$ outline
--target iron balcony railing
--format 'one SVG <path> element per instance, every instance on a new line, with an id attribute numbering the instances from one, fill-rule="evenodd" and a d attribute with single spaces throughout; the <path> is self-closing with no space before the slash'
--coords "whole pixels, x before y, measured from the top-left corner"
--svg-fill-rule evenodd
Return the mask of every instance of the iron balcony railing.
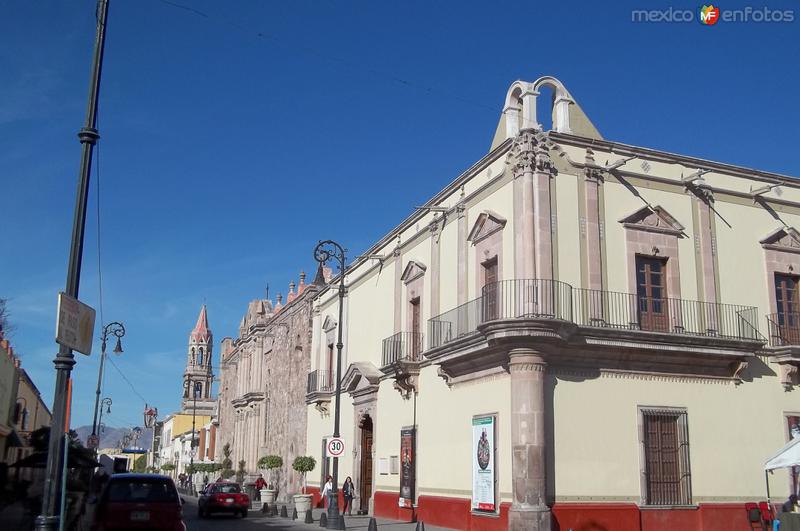
<path id="1" fill-rule="evenodd" d="M 428 325 L 429 348 L 436 348 L 456 339 L 466 336 L 477 330 L 477 326 L 480 321 L 480 316 L 483 298 L 479 297 L 437 316 L 430 319 Z"/>
<path id="2" fill-rule="evenodd" d="M 386 367 L 400 360 L 415 361 L 420 361 L 423 348 L 423 334 L 418 332 L 399 332 L 383 340 L 382 351 L 382 366 Z"/>
<path id="3" fill-rule="evenodd" d="M 546 318 L 571 321 L 572 311 L 572 287 L 568 284 L 555 280 L 529 279 L 522 279 L 495 282 L 483 286 L 480 323 L 496 320 L 532 318 Z"/>
<path id="4" fill-rule="evenodd" d="M 308 373 L 307 380 L 307 394 L 318 393 L 331 393 L 335 391 L 336 382 L 334 372 L 325 370 L 315 370 Z"/>
<path id="5" fill-rule="evenodd" d="M 767 319 L 769 331 L 769 345 L 775 347 L 793 345 L 800 345 L 800 313 L 794 312 L 779 312 L 767 315 Z"/>
<path id="6" fill-rule="evenodd" d="M 520 279 L 493 283 L 483 287 L 481 296 L 429 320 L 428 326 L 429 348 L 435 348 L 475 332 L 479 324 L 495 320 L 532 318 L 565 320 L 585 327 L 651 331 L 687 335 L 716 337 L 758 341 L 763 338 L 758 331 L 756 307 L 713 303 L 672 298 L 652 297 L 626 293 L 576 288 L 556 280 Z M 800 344 L 800 314 L 794 314 L 780 325 L 777 317 L 770 316 L 770 340 L 785 344 Z"/>
<path id="7" fill-rule="evenodd" d="M 574 322 L 580 326 L 652 331 L 677 334 L 757 340 L 761 337 L 757 328 L 757 309 L 753 307 L 669 298 L 644 296 L 626 293 L 573 288 Z"/>

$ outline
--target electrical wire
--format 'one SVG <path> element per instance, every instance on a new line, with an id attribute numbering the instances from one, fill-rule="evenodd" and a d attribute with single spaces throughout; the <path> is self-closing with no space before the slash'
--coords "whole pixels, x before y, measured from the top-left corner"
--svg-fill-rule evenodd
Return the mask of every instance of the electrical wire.
<path id="1" fill-rule="evenodd" d="M 149 403 L 135 387 L 116 364 L 111 357 L 106 357 L 107 361 L 113 366 L 135 394 L 141 399 L 144 404 L 148 404 Z"/>
<path id="2" fill-rule="evenodd" d="M 98 289 L 100 321 L 101 329 L 105 326 L 103 310 L 103 289 L 102 276 L 101 253 L 101 195 L 100 183 L 101 179 L 100 164 L 101 143 L 99 140 L 96 146 L 95 168 L 96 178 L 96 218 L 97 246 Z M 132 383 L 118 367 L 111 357 L 106 356 L 106 360 L 113 366 L 126 382 L 134 393 L 147 405 L 149 403 L 135 387 Z M 101 395 L 104 390 L 105 384 L 105 374 L 103 374 L 101 381 Z M 95 122 L 99 124 L 99 108 Z"/>

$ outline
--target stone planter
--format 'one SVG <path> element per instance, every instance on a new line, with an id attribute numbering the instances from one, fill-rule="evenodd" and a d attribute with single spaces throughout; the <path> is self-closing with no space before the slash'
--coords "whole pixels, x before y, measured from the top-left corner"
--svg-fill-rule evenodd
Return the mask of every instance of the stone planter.
<path id="1" fill-rule="evenodd" d="M 260 490 L 262 503 L 263 502 L 270 504 L 274 503 L 276 499 L 276 489 L 265 488 Z"/>
<path id="2" fill-rule="evenodd" d="M 311 509 L 312 495 L 308 494 L 297 494 L 293 496 L 294 505 L 297 511 L 298 515 L 304 514 L 307 510 Z"/>

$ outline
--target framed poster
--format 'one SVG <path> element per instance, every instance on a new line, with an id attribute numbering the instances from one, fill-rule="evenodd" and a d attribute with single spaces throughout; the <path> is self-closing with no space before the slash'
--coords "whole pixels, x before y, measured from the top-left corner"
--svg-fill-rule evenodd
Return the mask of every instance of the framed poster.
<path id="1" fill-rule="evenodd" d="M 786 417 L 788 436 L 788 441 L 800 437 L 800 415 L 787 414 Z M 799 477 L 800 471 L 800 467 L 796 466 L 790 468 L 790 494 L 798 494 L 800 491 Z"/>
<path id="2" fill-rule="evenodd" d="M 484 415 L 473 417 L 472 422 L 472 466 L 473 474 L 472 511 L 495 512 L 497 508 L 496 499 L 496 469 L 495 456 L 496 452 L 495 439 L 496 415 Z"/>
<path id="3" fill-rule="evenodd" d="M 415 491 L 415 447 L 416 431 L 414 427 L 410 427 L 401 429 L 400 464 L 400 494 L 398 504 L 401 507 L 412 508 L 413 506 Z"/>

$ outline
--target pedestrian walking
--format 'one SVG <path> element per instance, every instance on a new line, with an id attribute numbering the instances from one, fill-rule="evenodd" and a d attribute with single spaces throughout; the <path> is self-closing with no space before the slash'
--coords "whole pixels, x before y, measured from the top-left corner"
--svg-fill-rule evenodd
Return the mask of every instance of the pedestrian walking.
<path id="1" fill-rule="evenodd" d="M 326 482 L 321 493 L 321 495 L 325 508 L 329 507 L 330 503 L 330 499 L 329 499 L 332 494 L 333 485 L 332 484 L 332 478 L 329 474 L 326 479 Z"/>
<path id="2" fill-rule="evenodd" d="M 259 474 L 259 476 L 255 482 L 255 496 L 256 500 L 261 501 L 261 490 L 266 488 L 267 484 L 263 477 L 263 474 Z"/>
<path id="3" fill-rule="evenodd" d="M 343 492 L 344 504 L 342 514 L 343 516 L 346 511 L 348 515 L 352 515 L 352 504 L 354 496 L 354 485 L 352 481 L 351 477 L 348 476 L 345 481 L 342 488 Z"/>

